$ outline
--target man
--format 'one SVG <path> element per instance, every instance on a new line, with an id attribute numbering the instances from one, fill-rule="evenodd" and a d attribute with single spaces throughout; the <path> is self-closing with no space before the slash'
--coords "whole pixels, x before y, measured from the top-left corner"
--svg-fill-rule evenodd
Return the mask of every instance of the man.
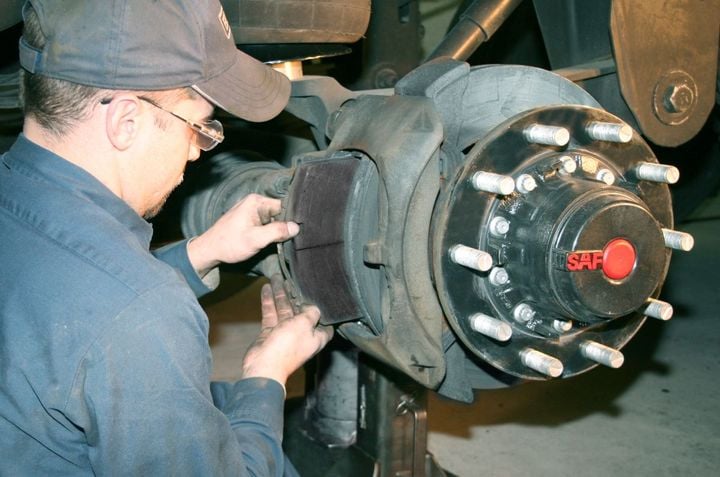
<path id="1" fill-rule="evenodd" d="M 242 362 L 243 378 L 236 383 L 209 383 L 211 366 L 207 319 L 195 298 L 217 285 L 217 264 L 244 260 L 272 242 L 287 240 L 298 233 L 298 224 L 270 220 L 280 212 L 280 201 L 258 196 L 247 197 L 201 236 L 149 253 L 151 227 L 144 219 L 155 215 L 172 189 L 181 182 L 185 164 L 223 140 L 222 126 L 211 118 L 214 105 L 253 122 L 267 120 L 283 110 L 289 95 L 288 80 L 237 50 L 218 0 L 30 0 L 24 8 L 25 28 L 19 47 L 24 78 L 25 121 L 22 134 L 0 161 L 0 395 L 0 475 L 280 475 L 293 472 L 281 453 L 283 386 L 288 376 L 328 342 L 333 331 L 317 327 L 320 312 L 312 306 L 295 315 L 279 283 L 262 289 L 263 331 Z"/>

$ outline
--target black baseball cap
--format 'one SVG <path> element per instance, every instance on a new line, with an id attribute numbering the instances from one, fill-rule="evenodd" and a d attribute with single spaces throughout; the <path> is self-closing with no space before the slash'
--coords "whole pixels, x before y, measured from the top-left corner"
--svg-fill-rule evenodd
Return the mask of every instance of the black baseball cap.
<path id="1" fill-rule="evenodd" d="M 221 3 L 214 0 L 27 0 L 23 14 L 30 4 L 37 13 L 46 42 L 42 51 L 31 47 L 24 39 L 20 38 L 20 64 L 31 73 L 105 89 L 155 91 L 191 87 L 213 104 L 241 118 L 256 122 L 268 120 L 277 115 L 287 104 L 290 92 L 290 82 L 285 76 L 237 49 Z"/>

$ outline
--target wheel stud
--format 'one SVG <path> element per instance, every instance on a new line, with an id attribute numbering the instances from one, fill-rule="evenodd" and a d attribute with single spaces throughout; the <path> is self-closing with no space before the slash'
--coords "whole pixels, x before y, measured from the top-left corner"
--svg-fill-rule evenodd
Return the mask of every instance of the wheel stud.
<path id="1" fill-rule="evenodd" d="M 694 246 L 694 240 L 693 236 L 687 233 L 668 229 L 662 229 L 665 245 L 669 248 L 684 251 L 690 251 Z"/>
<path id="2" fill-rule="evenodd" d="M 512 177 L 485 171 L 477 171 L 472 177 L 472 185 L 476 190 L 481 191 L 504 195 L 509 195 L 515 190 L 515 183 Z"/>
<path id="3" fill-rule="evenodd" d="M 635 166 L 634 171 L 637 178 L 641 180 L 671 184 L 675 184 L 679 179 L 680 174 L 678 169 L 676 167 L 667 165 L 645 162 L 640 162 Z"/>
<path id="4" fill-rule="evenodd" d="M 592 341 L 585 341 L 580 347 L 582 355 L 587 358 L 600 364 L 616 369 L 622 366 L 624 359 L 624 355 L 619 351 L 599 343 Z"/>
<path id="5" fill-rule="evenodd" d="M 524 136 L 528 142 L 537 144 L 553 146 L 564 146 L 569 143 L 570 133 L 566 128 L 562 127 L 537 124 L 532 124 L 523 131 Z"/>
<path id="6" fill-rule="evenodd" d="M 643 313 L 647 316 L 653 318 L 658 319 L 663 321 L 667 321 L 671 319 L 673 315 L 673 307 L 669 303 L 651 298 L 652 299 L 648 299 L 647 305 Z"/>
<path id="7" fill-rule="evenodd" d="M 489 253 L 467 246 L 458 244 L 453 246 L 449 249 L 449 254 L 450 258 L 454 263 L 479 271 L 484 272 L 488 270 L 492 267 L 492 257 Z"/>
<path id="8" fill-rule="evenodd" d="M 632 140 L 633 132 L 632 128 L 627 124 L 603 122 L 592 122 L 586 126 L 586 131 L 590 137 L 594 140 L 621 143 L 626 143 Z"/>
<path id="9" fill-rule="evenodd" d="M 487 315 L 480 313 L 470 316 L 470 326 L 475 331 L 498 341 L 504 342 L 510 340 L 512 333 L 512 328 L 507 323 Z"/>
<path id="10" fill-rule="evenodd" d="M 520 357 L 523 364 L 528 367 L 540 373 L 554 378 L 560 376 L 564 369 L 562 362 L 556 358 L 531 348 L 525 348 L 520 353 Z"/>

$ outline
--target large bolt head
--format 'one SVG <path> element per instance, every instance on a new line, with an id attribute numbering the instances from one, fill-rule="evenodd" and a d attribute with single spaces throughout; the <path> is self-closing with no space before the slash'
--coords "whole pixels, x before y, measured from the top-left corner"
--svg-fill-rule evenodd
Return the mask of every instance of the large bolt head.
<path id="1" fill-rule="evenodd" d="M 664 97 L 664 106 L 667 111 L 671 113 L 682 113 L 688 111 L 692 106 L 695 100 L 695 95 L 692 89 L 686 84 L 681 83 L 681 84 L 672 85 L 666 89 Z"/>
<path id="2" fill-rule="evenodd" d="M 386 67 L 377 71 L 374 78 L 374 86 L 381 89 L 394 87 L 394 85 L 398 82 L 399 78 L 398 74 L 393 68 Z"/>
<path id="3" fill-rule="evenodd" d="M 699 101 L 698 87 L 693 77 L 687 72 L 680 70 L 673 70 L 660 77 L 654 87 L 653 94 L 653 109 L 656 116 L 662 123 L 671 126 L 682 124 L 691 117 Z"/>

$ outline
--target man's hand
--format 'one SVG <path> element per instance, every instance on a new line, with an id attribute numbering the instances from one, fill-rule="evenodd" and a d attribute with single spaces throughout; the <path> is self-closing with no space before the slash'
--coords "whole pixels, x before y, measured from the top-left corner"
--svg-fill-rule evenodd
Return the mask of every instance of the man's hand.
<path id="1" fill-rule="evenodd" d="M 200 276 L 204 276 L 207 272 L 221 263 L 236 263 L 250 258 L 271 243 L 285 241 L 295 236 L 299 231 L 299 226 L 293 222 L 270 221 L 281 212 L 281 201 L 256 194 L 250 194 L 237 203 L 227 212 L 206 232 L 190 241 L 188 245 L 188 255 L 191 263 Z"/>
<path id="2" fill-rule="evenodd" d="M 271 279 L 271 284 L 264 285 L 261 293 L 262 315 L 262 331 L 248 351 L 243 361 L 243 378 L 260 377 L 275 379 L 284 386 L 289 376 L 326 345 L 333 336 L 333 327 L 317 326 L 320 316 L 319 310 L 313 306 L 304 307 L 300 313 L 295 314 L 284 289 L 282 276 L 274 275 Z"/>

